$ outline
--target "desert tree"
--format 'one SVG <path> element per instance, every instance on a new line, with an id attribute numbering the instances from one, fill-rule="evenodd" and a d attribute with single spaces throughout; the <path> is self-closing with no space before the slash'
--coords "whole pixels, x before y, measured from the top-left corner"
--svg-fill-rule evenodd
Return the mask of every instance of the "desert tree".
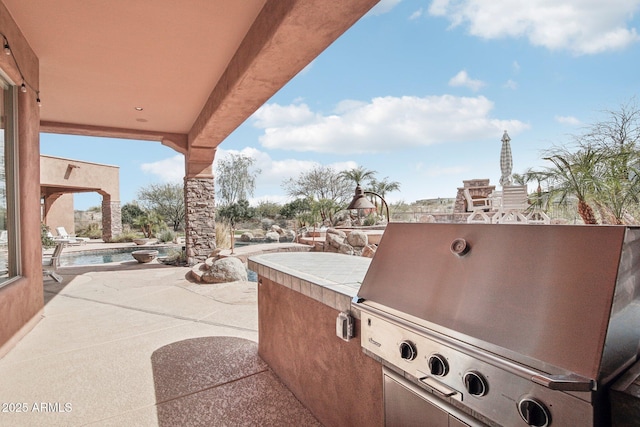
<path id="1" fill-rule="evenodd" d="M 151 184 L 140 189 L 137 194 L 139 202 L 143 210 L 156 213 L 171 225 L 174 231 L 178 231 L 185 220 L 185 206 L 184 189 L 182 184 L 174 183 L 165 183 L 163 184 Z"/>
<path id="2" fill-rule="evenodd" d="M 248 200 L 254 193 L 256 182 L 256 178 L 261 172 L 260 168 L 254 168 L 255 159 L 251 157 L 241 154 L 231 154 L 225 158 L 218 160 L 215 165 L 217 196 L 221 206 L 229 206 L 242 200 Z"/>

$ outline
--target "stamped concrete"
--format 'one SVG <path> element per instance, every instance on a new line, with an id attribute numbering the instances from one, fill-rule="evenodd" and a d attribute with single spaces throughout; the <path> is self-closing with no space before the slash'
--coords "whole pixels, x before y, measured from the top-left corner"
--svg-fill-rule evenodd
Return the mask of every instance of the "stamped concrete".
<path id="1" fill-rule="evenodd" d="M 45 280 L 44 288 L 46 303 L 43 318 L 0 362 L 0 426 L 123 426 L 246 425 L 317 425 L 317 421 L 284 386 L 257 355 L 257 315 L 256 284 L 251 282 L 215 285 L 191 284 L 185 277 L 189 269 L 162 265 L 154 261 L 148 264 L 128 262 L 79 267 L 61 267 L 64 283 Z"/>

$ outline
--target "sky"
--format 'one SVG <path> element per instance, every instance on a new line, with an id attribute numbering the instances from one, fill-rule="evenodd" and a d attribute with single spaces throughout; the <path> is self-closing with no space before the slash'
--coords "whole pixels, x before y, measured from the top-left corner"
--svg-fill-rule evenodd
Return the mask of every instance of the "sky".
<path id="1" fill-rule="evenodd" d="M 636 102 L 640 89 L 640 0 L 383 0 L 294 78 L 236 130 L 217 148 L 216 161 L 230 154 L 242 154 L 253 157 L 259 170 L 252 205 L 262 201 L 285 203 L 289 201 L 281 183 L 319 165 L 332 167 L 339 171 L 360 166 L 377 172 L 376 178 L 400 182 L 400 190 L 386 195 L 388 203 L 454 196 L 465 179 L 489 178 L 492 185 L 499 186 L 501 137 L 506 129 L 511 139 L 514 173 L 545 166 L 542 156 L 546 148 L 569 144 L 573 137 L 627 103 Z M 141 187 L 152 183 L 183 182 L 184 157 L 161 143 L 41 134 L 41 154 L 120 166 L 121 205 L 135 200 Z M 102 204 L 97 193 L 75 194 L 75 210 Z"/>

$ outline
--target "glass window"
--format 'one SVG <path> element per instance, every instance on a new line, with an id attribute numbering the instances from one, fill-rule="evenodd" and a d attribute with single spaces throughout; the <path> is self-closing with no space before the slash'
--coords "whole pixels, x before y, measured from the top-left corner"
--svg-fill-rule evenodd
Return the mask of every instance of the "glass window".
<path id="1" fill-rule="evenodd" d="M 16 135 L 15 130 L 17 129 L 15 116 L 16 92 L 15 86 L 9 85 L 0 77 L 0 214 L 0 287 L 19 274 L 18 249 L 17 237 L 18 233 L 16 220 L 17 216 L 16 181 L 14 173 L 16 157 L 15 145 Z"/>

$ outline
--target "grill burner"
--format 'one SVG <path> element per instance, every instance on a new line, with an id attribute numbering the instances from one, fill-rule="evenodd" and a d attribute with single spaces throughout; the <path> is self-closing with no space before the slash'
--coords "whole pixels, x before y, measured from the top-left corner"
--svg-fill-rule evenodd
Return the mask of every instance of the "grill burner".
<path id="1" fill-rule="evenodd" d="M 434 395 L 446 411 L 473 415 L 473 421 L 465 420 L 466 425 L 594 426 L 607 424 L 608 414 L 605 386 L 636 360 L 640 338 L 639 276 L 636 272 L 640 255 L 640 229 L 616 226 L 607 227 L 456 224 L 409 224 L 393 223 L 388 225 L 354 303 L 362 311 L 361 344 L 365 353 L 379 360 L 414 386 Z M 398 401 L 385 395 L 386 402 Z M 388 413 L 399 413 L 388 407 Z"/>

